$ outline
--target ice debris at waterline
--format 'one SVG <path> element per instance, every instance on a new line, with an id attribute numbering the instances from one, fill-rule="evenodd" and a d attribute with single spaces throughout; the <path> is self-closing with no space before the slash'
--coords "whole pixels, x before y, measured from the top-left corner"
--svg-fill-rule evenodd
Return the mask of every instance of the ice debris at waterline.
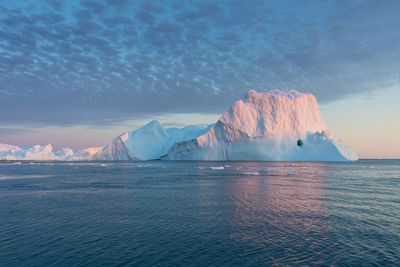
<path id="1" fill-rule="evenodd" d="M 263 93 L 259 93 L 254 90 L 250 90 L 243 99 L 236 101 L 229 110 L 225 112 L 217 122 L 206 127 L 198 126 L 190 126 L 183 128 L 165 128 L 157 121 L 153 121 L 135 131 L 124 133 L 116 137 L 108 144 L 102 147 L 89 148 L 74 153 L 71 149 L 67 148 L 53 153 L 51 145 L 44 146 L 20 147 L 0 144 L 0 159 L 13 160 L 152 160 L 156 159 L 171 160 L 250 160 L 273 161 L 348 161 L 357 160 L 358 156 L 351 147 L 343 145 L 339 139 L 331 135 L 321 116 L 317 101 L 311 93 L 301 93 L 295 90 L 280 90 L 276 89 Z"/>

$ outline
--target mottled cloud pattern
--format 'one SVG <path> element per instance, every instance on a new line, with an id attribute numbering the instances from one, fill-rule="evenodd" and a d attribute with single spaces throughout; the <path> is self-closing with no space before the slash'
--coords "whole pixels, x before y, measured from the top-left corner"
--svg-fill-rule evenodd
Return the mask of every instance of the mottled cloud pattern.
<path id="1" fill-rule="evenodd" d="M 0 124 L 30 124 L 45 125 L 106 124 L 162 113 L 198 112 L 203 113 L 222 112 L 236 99 L 250 89 L 292 88 L 312 92 L 322 101 L 329 101 L 398 84 L 400 68 L 400 15 L 400 1 L 238 1 L 176 1 L 90 0 L 72 1 L 49 0 L 45 1 L 3 1 L 0 6 Z"/>

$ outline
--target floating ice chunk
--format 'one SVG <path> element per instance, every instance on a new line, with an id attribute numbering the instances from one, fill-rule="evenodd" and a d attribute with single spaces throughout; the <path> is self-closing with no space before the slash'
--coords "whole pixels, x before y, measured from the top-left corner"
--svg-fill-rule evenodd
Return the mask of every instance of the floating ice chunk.
<path id="1" fill-rule="evenodd" d="M 136 166 L 136 167 L 141 168 L 146 168 L 151 166 L 151 164 L 139 164 L 137 165 Z"/>
<path id="2" fill-rule="evenodd" d="M 216 166 L 214 167 L 210 167 L 210 169 L 215 170 L 223 170 L 224 168 L 224 166 Z"/>

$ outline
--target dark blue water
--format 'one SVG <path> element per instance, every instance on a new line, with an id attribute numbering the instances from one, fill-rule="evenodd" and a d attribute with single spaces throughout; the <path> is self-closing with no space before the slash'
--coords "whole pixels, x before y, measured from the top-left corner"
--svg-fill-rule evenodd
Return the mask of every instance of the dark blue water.
<path id="1" fill-rule="evenodd" d="M 161 162 L 70 163 L 24 162 L 17 164 L 6 162 L 0 163 L 0 266 L 46 266 L 101 265 L 118 266 L 129 265 L 142 266 L 157 265 L 162 266 L 299 265 L 398 265 L 400 261 L 400 160 L 362 160 L 352 163 L 200 162 Z"/>

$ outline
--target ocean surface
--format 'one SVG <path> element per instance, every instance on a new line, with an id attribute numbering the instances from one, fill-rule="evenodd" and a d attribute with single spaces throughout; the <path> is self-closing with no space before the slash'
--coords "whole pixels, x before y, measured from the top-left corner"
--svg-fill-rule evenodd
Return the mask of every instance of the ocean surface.
<path id="1" fill-rule="evenodd" d="M 166 162 L 162 161 L 130 162 L 0 162 L 0 266 L 163 266 L 304 265 L 400 266 L 400 160 L 361 160 L 353 163 L 229 162 Z"/>

